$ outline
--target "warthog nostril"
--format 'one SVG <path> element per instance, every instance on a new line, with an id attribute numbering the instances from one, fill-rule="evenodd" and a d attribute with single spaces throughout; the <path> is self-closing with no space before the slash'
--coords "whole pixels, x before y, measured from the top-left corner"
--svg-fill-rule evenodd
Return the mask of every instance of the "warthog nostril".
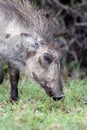
<path id="1" fill-rule="evenodd" d="M 56 101 L 57 101 L 63 98 L 64 96 L 64 94 L 61 94 L 61 95 L 53 97 L 53 100 Z"/>

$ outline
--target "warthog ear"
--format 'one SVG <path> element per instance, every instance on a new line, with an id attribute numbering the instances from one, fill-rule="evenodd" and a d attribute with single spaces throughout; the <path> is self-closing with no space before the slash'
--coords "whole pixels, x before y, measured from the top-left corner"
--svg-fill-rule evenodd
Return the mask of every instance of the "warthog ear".
<path id="1" fill-rule="evenodd" d="M 25 49 L 27 49 L 27 51 L 32 52 L 36 50 L 38 46 L 39 46 L 37 42 L 35 42 L 35 39 L 30 35 L 26 33 L 21 33 L 22 43 Z"/>

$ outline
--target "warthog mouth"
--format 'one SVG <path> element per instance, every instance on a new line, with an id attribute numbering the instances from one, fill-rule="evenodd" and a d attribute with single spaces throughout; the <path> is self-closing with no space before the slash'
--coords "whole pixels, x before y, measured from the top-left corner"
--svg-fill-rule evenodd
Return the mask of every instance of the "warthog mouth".
<path id="1" fill-rule="evenodd" d="M 61 90 L 60 94 L 53 94 L 52 89 L 52 88 L 47 86 L 45 81 L 43 80 L 39 80 L 39 79 L 35 73 L 33 72 L 32 74 L 35 81 L 37 81 L 40 85 L 45 91 L 48 96 L 53 98 L 54 101 L 58 101 L 63 98 L 64 98 L 64 95 L 62 91 Z"/>
<path id="2" fill-rule="evenodd" d="M 43 87 L 48 96 L 53 98 L 54 101 L 59 101 L 59 100 L 64 98 L 65 97 L 62 91 L 61 93 L 56 95 L 55 93 L 54 95 L 51 89 L 52 88 L 47 88 L 46 86 L 44 87 Z"/>

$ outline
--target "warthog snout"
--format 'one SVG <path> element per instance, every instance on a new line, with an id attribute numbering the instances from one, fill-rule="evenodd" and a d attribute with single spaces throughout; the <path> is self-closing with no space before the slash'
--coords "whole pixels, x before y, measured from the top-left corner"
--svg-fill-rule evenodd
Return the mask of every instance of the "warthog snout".
<path id="1" fill-rule="evenodd" d="M 42 86 L 47 94 L 47 95 L 53 98 L 53 100 L 57 101 L 61 99 L 64 98 L 63 90 L 62 90 L 62 84 L 60 80 L 59 84 L 57 83 L 57 86 L 55 85 L 55 82 L 50 84 L 50 85 L 47 85 L 45 84 L 45 86 Z M 59 85 L 59 86 L 58 86 Z"/>
<path id="2" fill-rule="evenodd" d="M 61 94 L 55 97 L 53 97 L 53 100 L 56 101 L 61 99 L 65 96 L 64 95 L 62 92 Z"/>
<path id="3" fill-rule="evenodd" d="M 64 95 L 62 91 L 61 92 L 57 92 L 57 91 L 54 93 L 53 89 L 50 87 L 46 89 L 45 90 L 48 96 L 52 97 L 54 101 L 55 100 L 56 101 L 61 99 L 65 96 Z"/>

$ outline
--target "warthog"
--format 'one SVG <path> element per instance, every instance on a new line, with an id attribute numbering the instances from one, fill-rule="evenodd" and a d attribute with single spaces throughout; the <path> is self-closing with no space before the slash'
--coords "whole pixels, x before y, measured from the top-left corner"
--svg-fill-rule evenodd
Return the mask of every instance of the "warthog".
<path id="1" fill-rule="evenodd" d="M 18 85 L 19 75 L 20 71 L 25 71 L 26 74 L 41 85 L 49 96 L 52 96 L 54 100 L 58 100 L 62 98 L 65 95 L 63 95 L 61 79 L 60 66 L 60 53 L 56 46 L 54 46 L 52 39 L 51 41 L 52 35 L 52 34 L 50 30 L 49 22 L 41 12 L 36 10 L 31 4 L 27 2 L 27 0 L 25 2 L 21 2 L 21 0 L 0 0 L 0 64 L 1 64 L 3 60 L 7 61 L 9 70 L 11 86 L 11 100 L 17 100 L 18 98 Z M 1 83 L 3 79 L 1 76 Z"/>

